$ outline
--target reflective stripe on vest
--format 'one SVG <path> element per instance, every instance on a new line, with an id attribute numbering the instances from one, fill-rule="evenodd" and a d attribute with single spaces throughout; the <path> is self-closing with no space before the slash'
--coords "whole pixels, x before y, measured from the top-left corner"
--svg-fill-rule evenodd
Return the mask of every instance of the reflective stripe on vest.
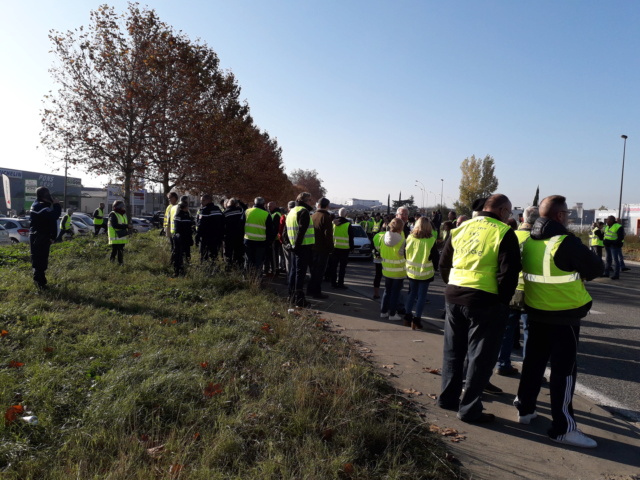
<path id="1" fill-rule="evenodd" d="M 536 309 L 548 311 L 557 311 L 575 309 L 583 306 L 591 300 L 578 273 L 564 271 L 558 268 L 554 261 L 554 256 L 566 235 L 559 235 L 543 240 L 528 240 L 523 247 L 523 266 L 525 286 L 525 304 Z"/>
<path id="2" fill-rule="evenodd" d="M 94 215 L 94 219 L 93 221 L 94 225 L 102 225 L 104 221 L 104 214 L 102 209 L 99 208 L 95 210 L 97 210 L 98 214 L 101 218 L 95 218 L 95 212 Z"/>
<path id="3" fill-rule="evenodd" d="M 345 223 L 340 225 L 333 224 L 333 234 L 334 248 L 341 249 L 350 249 L 348 230 L 350 225 L 349 221 Z"/>
<path id="4" fill-rule="evenodd" d="M 449 284 L 481 290 L 489 293 L 498 294 L 497 276 L 498 268 L 498 255 L 500 243 L 511 227 L 498 220 L 487 216 L 480 216 L 464 222 L 460 227 L 454 229 L 450 232 L 452 245 L 454 249 L 453 260 L 453 265 L 450 273 Z"/>
<path id="5" fill-rule="evenodd" d="M 609 226 L 605 226 L 604 233 L 604 240 L 607 240 L 614 241 L 618 240 L 618 235 L 617 233 L 621 225 L 617 223 L 613 224 L 615 225 Z"/>
<path id="6" fill-rule="evenodd" d="M 297 221 L 298 213 L 302 210 L 307 210 L 302 206 L 297 206 L 290 210 L 290 211 L 286 218 L 287 235 L 291 244 L 295 244 L 298 236 L 299 228 L 298 219 Z M 313 224 L 310 219 L 309 226 L 306 231 L 301 245 L 311 245 L 315 244 L 315 232 Z"/>
<path id="7" fill-rule="evenodd" d="M 266 241 L 266 221 L 269 214 L 268 212 L 262 209 L 254 207 L 247 210 L 246 213 L 245 233 L 244 238 L 248 240 L 259 241 Z"/>
<path id="8" fill-rule="evenodd" d="M 128 236 L 124 236 L 120 237 L 117 236 L 116 229 L 112 225 L 109 219 L 108 226 L 108 240 L 109 244 L 124 244 L 128 243 Z M 114 211 L 113 213 L 116 215 L 119 224 L 124 225 L 128 224 L 127 216 L 123 214 L 120 214 Z"/>
<path id="9" fill-rule="evenodd" d="M 169 214 L 170 228 L 171 235 L 176 233 L 174 220 L 176 215 L 179 210 L 179 204 L 177 204 L 170 206 Z"/>
<path id="10" fill-rule="evenodd" d="M 604 244 L 603 240 L 602 240 L 594 233 L 600 229 L 596 228 L 594 229 L 593 229 L 590 235 L 591 242 L 591 246 L 603 246 Z"/>
<path id="11" fill-rule="evenodd" d="M 383 221 L 382 219 L 378 221 L 373 220 L 373 225 L 372 232 L 374 233 L 378 233 L 380 230 L 383 223 Z"/>
<path id="12" fill-rule="evenodd" d="M 426 280 L 434 276 L 434 272 L 433 265 L 429 258 L 432 248 L 435 243 L 435 237 L 425 238 L 419 239 L 411 235 L 407 238 L 406 247 L 406 266 L 407 276 L 412 279 L 419 280 Z"/>
<path id="13" fill-rule="evenodd" d="M 399 252 L 405 242 L 403 241 L 398 242 L 395 246 L 391 247 L 387 246 L 383 240 L 380 245 L 380 249 L 382 261 L 382 275 L 389 278 L 406 278 L 406 259 L 400 255 Z"/>
<path id="14" fill-rule="evenodd" d="M 518 239 L 521 258 L 522 256 L 523 246 L 526 241 L 530 238 L 530 231 L 526 230 L 518 230 L 515 232 Z M 519 274 L 517 287 L 516 288 L 517 290 L 524 291 L 524 281 L 522 269 Z"/>

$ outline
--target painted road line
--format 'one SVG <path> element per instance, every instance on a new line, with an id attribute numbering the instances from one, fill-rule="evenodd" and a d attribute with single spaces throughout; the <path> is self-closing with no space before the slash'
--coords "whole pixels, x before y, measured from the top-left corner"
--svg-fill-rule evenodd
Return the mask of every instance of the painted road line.
<path id="1" fill-rule="evenodd" d="M 589 313 L 591 314 L 598 315 L 603 315 L 606 313 L 604 312 L 597 311 L 592 309 Z"/>
<path id="2" fill-rule="evenodd" d="M 625 287 L 615 284 L 601 283 L 597 282 L 599 283 L 591 283 L 588 285 L 589 287 L 594 286 L 603 286 L 612 287 L 617 289 L 621 289 L 634 291 L 636 292 L 640 291 L 640 288 L 637 288 Z"/>

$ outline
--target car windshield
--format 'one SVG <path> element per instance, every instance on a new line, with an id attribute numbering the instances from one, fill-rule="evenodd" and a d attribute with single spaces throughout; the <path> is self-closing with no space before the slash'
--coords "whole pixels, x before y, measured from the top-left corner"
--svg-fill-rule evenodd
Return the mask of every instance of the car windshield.
<path id="1" fill-rule="evenodd" d="M 355 237 L 361 237 L 368 238 L 367 234 L 366 233 L 363 228 L 359 225 L 352 225 L 352 229 Z"/>
<path id="2" fill-rule="evenodd" d="M 21 220 L 17 222 L 22 228 L 30 228 L 30 221 L 25 220 Z"/>

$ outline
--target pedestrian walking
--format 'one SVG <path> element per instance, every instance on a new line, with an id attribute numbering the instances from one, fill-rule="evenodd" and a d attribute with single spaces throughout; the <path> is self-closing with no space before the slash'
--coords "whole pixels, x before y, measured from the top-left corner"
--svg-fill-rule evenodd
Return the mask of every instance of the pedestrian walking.
<path id="1" fill-rule="evenodd" d="M 101 202 L 99 205 L 99 207 L 94 210 L 93 215 L 94 232 L 94 236 L 97 236 L 102 230 L 107 231 L 107 222 L 105 222 L 104 213 L 105 204 Z"/>

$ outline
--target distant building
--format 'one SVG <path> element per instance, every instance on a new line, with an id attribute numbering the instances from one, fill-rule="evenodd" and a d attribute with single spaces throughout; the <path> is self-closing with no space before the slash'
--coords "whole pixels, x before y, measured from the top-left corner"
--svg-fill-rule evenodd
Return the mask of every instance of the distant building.
<path id="1" fill-rule="evenodd" d="M 62 203 L 64 198 L 65 184 L 65 176 L 12 169 L 0 167 L 0 177 L 5 174 L 9 180 L 9 185 L 11 206 L 11 210 L 15 213 L 28 212 L 32 204 L 35 200 L 35 192 L 38 187 L 43 186 L 48 187 L 53 197 L 54 197 Z M 82 184 L 80 178 L 72 177 L 67 176 L 67 205 L 62 206 L 65 208 L 73 208 L 79 210 L 81 205 L 81 198 Z M 3 213 L 8 211 L 6 203 L 6 190 L 4 186 L 0 190 L 0 209 Z"/>
<path id="2" fill-rule="evenodd" d="M 625 229 L 625 233 L 628 234 L 638 235 L 640 228 L 640 204 L 626 204 L 622 206 L 622 211 L 621 222 Z M 605 222 L 607 217 L 611 215 L 617 218 L 620 218 L 617 209 L 609 209 L 605 210 L 595 210 L 595 220 Z"/>
<path id="3" fill-rule="evenodd" d="M 345 203 L 346 206 L 362 207 L 366 208 L 370 208 L 375 207 L 381 205 L 381 202 L 380 202 L 376 200 L 366 200 L 354 198 L 349 198 Z"/>

